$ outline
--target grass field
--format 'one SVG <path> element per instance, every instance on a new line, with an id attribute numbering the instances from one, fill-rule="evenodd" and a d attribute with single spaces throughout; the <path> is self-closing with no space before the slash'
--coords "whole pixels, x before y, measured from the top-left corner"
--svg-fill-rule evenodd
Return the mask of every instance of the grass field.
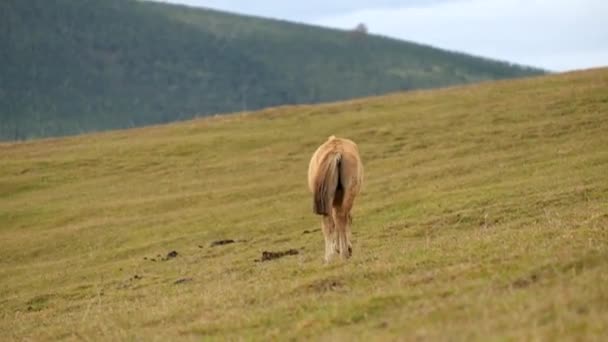
<path id="1" fill-rule="evenodd" d="M 430 91 L 411 92 L 325 105 L 287 107 L 140 129 L 0 145 L 0 340 L 204 340 L 208 339 L 293 340 L 599 340 L 608 336 L 608 68 L 580 72 Z M 353 212 L 353 258 L 323 265 L 323 240 L 306 185 L 307 162 L 315 148 L 333 133 L 357 141 L 365 166 L 365 184 Z M 283 251 L 296 248 L 299 254 L 257 263 L 263 251 Z M 233 238 L 234 243 L 211 246 L 214 241 Z"/>

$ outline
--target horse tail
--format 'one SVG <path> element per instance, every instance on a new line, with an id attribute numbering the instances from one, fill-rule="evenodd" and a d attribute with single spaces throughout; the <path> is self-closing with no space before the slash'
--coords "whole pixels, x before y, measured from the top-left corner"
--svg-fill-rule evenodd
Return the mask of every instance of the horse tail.
<path id="1" fill-rule="evenodd" d="M 322 215 L 330 215 L 335 194 L 338 186 L 340 165 L 342 157 L 340 153 L 331 153 L 324 158 L 319 166 L 319 171 L 317 181 L 314 190 L 314 197 L 313 210 L 315 214 Z"/>

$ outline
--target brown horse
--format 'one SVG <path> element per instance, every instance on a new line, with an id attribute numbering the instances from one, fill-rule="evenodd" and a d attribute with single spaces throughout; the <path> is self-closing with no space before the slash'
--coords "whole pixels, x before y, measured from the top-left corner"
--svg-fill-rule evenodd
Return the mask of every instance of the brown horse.
<path id="1" fill-rule="evenodd" d="M 360 191 L 363 180 L 363 166 L 359 154 L 357 145 L 349 139 L 337 138 L 332 135 L 314 153 L 310 161 L 308 175 L 308 182 L 309 188 L 313 195 L 313 210 L 315 214 L 322 215 L 322 225 L 325 241 L 325 261 L 329 263 L 336 252 L 344 259 L 349 258 L 352 254 L 352 246 L 350 240 L 350 227 L 352 220 L 350 212 L 355 198 Z"/>

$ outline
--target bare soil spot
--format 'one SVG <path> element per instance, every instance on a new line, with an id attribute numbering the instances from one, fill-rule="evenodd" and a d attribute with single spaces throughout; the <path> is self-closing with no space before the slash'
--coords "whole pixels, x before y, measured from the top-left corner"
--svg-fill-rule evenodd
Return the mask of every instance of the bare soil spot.
<path id="1" fill-rule="evenodd" d="M 181 284 L 193 281 L 193 278 L 181 278 L 177 280 L 173 283 L 176 284 Z"/>
<path id="2" fill-rule="evenodd" d="M 323 279 L 315 281 L 305 287 L 311 291 L 323 293 L 324 292 L 337 291 L 341 289 L 345 286 L 343 282 L 337 279 L 330 278 L 328 279 Z"/>
<path id="3" fill-rule="evenodd" d="M 166 261 L 174 258 L 178 256 L 180 254 L 176 251 L 174 250 L 170 252 L 164 257 L 163 257 L 159 254 L 157 254 L 156 258 L 152 257 L 149 258 L 147 257 L 142 258 L 145 260 L 149 260 L 150 261 L 155 262 L 158 260 L 162 261 Z"/>
<path id="4" fill-rule="evenodd" d="M 310 230 L 304 230 L 302 234 L 310 234 L 318 231 L 321 229 L 314 229 Z"/>
<path id="5" fill-rule="evenodd" d="M 178 256 L 178 252 L 176 251 L 172 251 L 168 253 L 165 259 L 166 260 L 174 258 Z"/>
<path id="6" fill-rule="evenodd" d="M 387 321 L 383 321 L 376 326 L 381 329 L 386 329 L 389 325 Z"/>
<path id="7" fill-rule="evenodd" d="M 221 240 L 213 241 L 210 246 L 212 247 L 217 246 L 224 245 L 228 244 L 235 243 L 235 240 L 229 239 L 223 239 L 225 240 Z"/>
<path id="8" fill-rule="evenodd" d="M 515 288 L 525 288 L 531 285 L 539 280 L 539 277 L 535 274 L 533 274 L 528 277 L 516 279 L 511 285 Z"/>
<path id="9" fill-rule="evenodd" d="M 295 255 L 299 254 L 299 251 L 295 249 L 288 249 L 290 250 L 276 252 L 268 251 L 264 251 L 263 250 L 261 259 L 257 259 L 254 261 L 258 262 L 262 262 L 276 259 L 289 255 Z"/>

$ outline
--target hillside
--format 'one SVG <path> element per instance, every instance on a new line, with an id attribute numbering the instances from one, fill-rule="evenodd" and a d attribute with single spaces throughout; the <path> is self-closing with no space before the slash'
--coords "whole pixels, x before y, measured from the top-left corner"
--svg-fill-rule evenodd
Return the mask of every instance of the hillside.
<path id="1" fill-rule="evenodd" d="M 408 89 L 435 87 L 486 80 L 540 74 L 540 70 L 448 52 L 420 45 L 370 35 L 358 36 L 348 32 L 206 10 L 140 1 L 114 0 L 56 0 L 3 0 L 0 6 L 0 140 L 15 140 L 139 126 L 187 119 L 196 116 L 256 109 L 284 104 L 318 103 Z"/>
<path id="2" fill-rule="evenodd" d="M 307 340 L 388 340 L 392 338 L 442 340 L 598 340 L 608 333 L 608 152 L 608 68 L 582 72 L 429 91 L 419 91 L 325 105 L 280 107 L 246 115 L 223 116 L 160 126 L 63 138 L 0 145 L 0 340 L 102 339 L 107 340 L 191 340 L 245 337 L 254 340 L 297 338 Z M 323 265 L 323 240 L 306 185 L 307 162 L 315 148 L 331 134 L 350 137 L 358 142 L 367 172 L 363 192 L 354 207 L 353 256 L 348 262 Z M 257 263 L 263 251 L 284 251 L 297 248 L 299 254 Z M 213 241 L 232 239 L 234 243 L 212 246 Z"/>

